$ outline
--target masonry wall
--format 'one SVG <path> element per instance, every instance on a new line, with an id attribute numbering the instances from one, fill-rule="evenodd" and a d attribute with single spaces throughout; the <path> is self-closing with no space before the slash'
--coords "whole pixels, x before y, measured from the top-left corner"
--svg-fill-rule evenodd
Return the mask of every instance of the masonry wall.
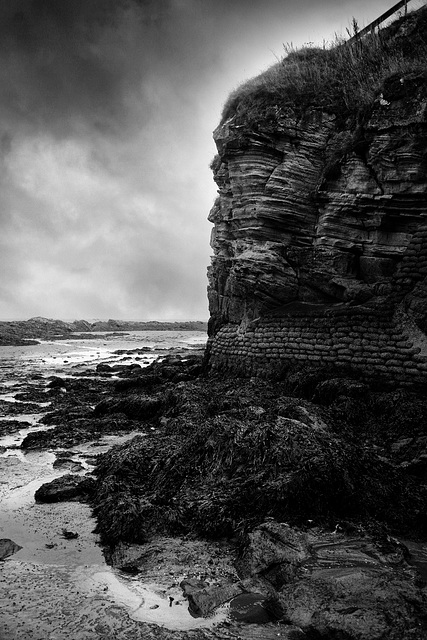
<path id="1" fill-rule="evenodd" d="M 302 304 L 297 311 L 293 309 L 289 315 L 278 318 L 271 317 L 258 320 L 242 332 L 236 325 L 224 326 L 210 343 L 210 362 L 213 372 L 224 370 L 246 376 L 269 376 L 279 373 L 285 366 L 294 364 L 309 365 L 348 365 L 361 373 L 365 380 L 381 379 L 403 387 L 427 381 L 427 342 L 425 336 L 411 320 L 399 309 L 385 313 L 381 310 L 375 312 L 363 307 L 357 308 L 330 309 L 309 307 Z"/>

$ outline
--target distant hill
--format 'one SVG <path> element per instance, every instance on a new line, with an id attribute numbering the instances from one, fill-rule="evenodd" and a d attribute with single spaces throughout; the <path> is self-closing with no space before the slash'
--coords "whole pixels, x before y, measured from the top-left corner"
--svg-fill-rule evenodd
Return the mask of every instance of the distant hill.
<path id="1" fill-rule="evenodd" d="M 111 319 L 104 321 L 99 320 L 92 323 L 85 320 L 79 320 L 68 322 L 40 317 L 34 317 L 24 321 L 0 321 L 0 346 L 10 346 L 36 344 L 38 340 L 51 340 L 67 338 L 78 338 L 77 334 L 89 334 L 84 337 L 91 337 L 98 332 L 156 331 L 207 331 L 207 323 L 202 321 L 168 322 L 148 321 L 144 322 L 115 320 Z"/>

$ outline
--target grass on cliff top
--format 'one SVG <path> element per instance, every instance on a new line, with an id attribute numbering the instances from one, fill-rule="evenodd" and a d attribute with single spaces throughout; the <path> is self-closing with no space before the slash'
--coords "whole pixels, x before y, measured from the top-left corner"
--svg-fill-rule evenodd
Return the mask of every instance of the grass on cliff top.
<path id="1" fill-rule="evenodd" d="M 343 119 L 362 112 L 379 98 L 385 80 L 397 74 L 424 73 L 427 54 L 427 6 L 398 20 L 387 28 L 365 37 L 350 47 L 337 37 L 332 46 L 321 48 L 310 47 L 296 50 L 288 46 L 286 57 L 258 76 L 241 85 L 229 96 L 222 113 L 222 123 L 233 116 L 239 124 L 254 125 L 259 122 L 275 124 L 283 110 L 290 107 L 300 113 L 311 107 L 321 107 Z"/>

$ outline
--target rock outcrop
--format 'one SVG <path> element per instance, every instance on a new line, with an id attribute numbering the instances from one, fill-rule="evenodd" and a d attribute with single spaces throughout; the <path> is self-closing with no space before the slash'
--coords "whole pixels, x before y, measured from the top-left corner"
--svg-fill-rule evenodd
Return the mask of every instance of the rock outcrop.
<path id="1" fill-rule="evenodd" d="M 349 332 L 364 333 L 363 322 L 353 321 L 354 315 L 364 315 L 368 324 L 378 325 L 373 316 L 379 317 L 395 327 L 397 309 L 401 324 L 411 323 L 409 347 L 418 347 L 427 358 L 424 332 L 427 327 L 427 76 L 421 67 L 408 65 L 408 70 L 386 76 L 368 107 L 343 119 L 342 113 L 321 101 L 305 106 L 278 98 L 263 117 L 245 119 L 245 101 L 237 102 L 214 133 L 218 154 L 211 166 L 220 192 L 208 218 L 214 225 L 212 236 L 214 255 L 209 271 L 210 335 L 215 337 L 226 324 L 236 337 L 263 326 L 264 318 L 288 318 L 286 329 L 291 326 L 295 307 L 299 317 L 334 315 L 337 309 L 346 318 L 346 338 L 356 338 Z M 426 11 L 420 11 L 395 26 L 388 38 L 402 48 L 401 40 L 426 31 Z M 219 340 L 220 348 L 211 362 L 224 362 L 231 349 L 223 345 L 224 333 Z M 250 359 L 251 370 L 255 353 L 246 351 L 232 355 Z M 281 360 L 295 361 L 294 355 L 282 351 L 276 355 Z M 332 343 L 341 348 L 346 347 L 332 335 Z M 378 344 L 371 343 L 372 350 L 378 351 Z M 235 339 L 232 346 L 240 351 Z M 384 358 L 378 365 L 386 366 Z"/>
<path id="2" fill-rule="evenodd" d="M 35 502 L 48 503 L 53 503 L 72 500 L 86 500 L 93 491 L 95 484 L 93 478 L 82 476 L 75 474 L 66 474 L 47 483 L 42 484 L 40 488 L 35 491 Z"/>
<path id="3" fill-rule="evenodd" d="M 338 532 L 330 533 L 314 530 L 306 533 L 293 529 L 286 525 L 271 521 L 260 526 L 249 536 L 250 540 L 242 565 L 244 574 L 261 579 L 271 590 L 271 603 L 277 615 L 284 621 L 301 627 L 310 637 L 367 640 L 423 638 L 426 631 L 427 598 L 416 571 L 405 559 L 407 552 L 403 545 L 390 538 L 381 546 L 368 536 L 355 535 L 351 537 Z"/>

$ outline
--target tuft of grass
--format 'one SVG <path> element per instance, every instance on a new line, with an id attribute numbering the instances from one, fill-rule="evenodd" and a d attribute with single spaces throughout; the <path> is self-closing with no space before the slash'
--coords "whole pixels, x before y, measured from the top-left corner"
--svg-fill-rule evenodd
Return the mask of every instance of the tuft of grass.
<path id="1" fill-rule="evenodd" d="M 427 6 L 397 20 L 385 29 L 366 36 L 350 46 L 337 36 L 329 47 L 307 47 L 297 50 L 290 46 L 285 47 L 286 56 L 263 73 L 245 83 L 232 92 L 224 106 L 221 123 L 233 117 L 237 123 L 256 128 L 259 123 L 264 127 L 275 126 L 290 108 L 300 116 L 309 108 L 321 108 L 336 115 L 339 120 L 360 116 L 380 95 L 385 81 L 396 74 L 403 76 L 409 73 L 424 73 L 427 50 Z"/>

